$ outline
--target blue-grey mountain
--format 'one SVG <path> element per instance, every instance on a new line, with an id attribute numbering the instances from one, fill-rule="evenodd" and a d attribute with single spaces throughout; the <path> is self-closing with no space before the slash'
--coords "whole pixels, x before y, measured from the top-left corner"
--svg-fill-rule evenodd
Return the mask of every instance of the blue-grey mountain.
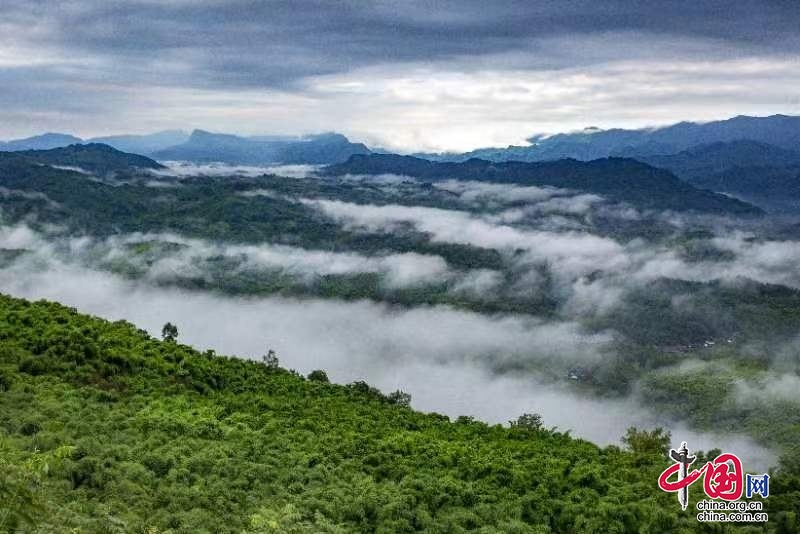
<path id="1" fill-rule="evenodd" d="M 773 115 L 768 117 L 738 116 L 730 119 L 705 123 L 683 122 L 660 128 L 649 128 L 632 130 L 620 129 L 603 130 L 591 128 L 578 132 L 549 135 L 536 135 L 529 138 L 530 146 L 512 146 L 505 148 L 484 148 L 461 154 L 422 154 L 425 158 L 440 161 L 464 161 L 473 157 L 494 161 L 541 161 L 571 158 L 585 161 L 611 156 L 625 156 L 632 157 L 673 154 L 701 145 L 742 140 L 750 140 L 768 144 L 788 150 L 800 150 L 800 116 Z"/>
<path id="2" fill-rule="evenodd" d="M 332 133 L 309 136 L 291 139 L 257 137 L 253 138 L 195 130 L 186 142 L 166 149 L 155 152 L 152 156 L 160 160 L 172 160 L 189 161 L 202 163 L 215 162 L 256 165 L 263 164 L 326 164 L 344 162 L 352 155 L 371 153 L 363 143 L 352 143 L 343 135 Z"/>
<path id="3" fill-rule="evenodd" d="M 6 142 L 0 142 L 0 151 L 40 150 L 45 150 L 84 142 L 82 139 L 68 134 L 56 133 L 47 133 L 22 139 L 11 140 Z"/>
<path id="4" fill-rule="evenodd" d="M 611 200 L 625 202 L 640 208 L 666 210 L 737 214 L 758 214 L 760 209 L 747 203 L 706 190 L 698 189 L 669 172 L 629 158 L 606 158 L 585 162 L 569 159 L 550 162 L 492 162 L 475 158 L 460 163 L 434 162 L 410 156 L 372 154 L 354 156 L 343 164 L 329 166 L 324 172 L 331 175 L 367 175 L 390 174 L 404 175 L 427 181 L 436 181 L 450 178 L 541 186 L 551 186 L 599 194 Z"/>
<path id="5" fill-rule="evenodd" d="M 182 130 L 168 130 L 151 134 L 139 135 L 118 135 L 103 137 L 98 137 L 90 139 L 86 142 L 100 143 L 108 145 L 124 152 L 146 155 L 186 142 L 189 138 L 189 134 Z"/>
<path id="6" fill-rule="evenodd" d="M 104 175 L 118 171 L 131 171 L 148 169 L 152 170 L 164 168 L 161 164 L 144 156 L 122 152 L 106 145 L 95 143 L 88 144 L 78 144 L 46 150 L 33 150 L 12 152 L 0 155 L 0 159 L 4 162 L 12 162 L 28 165 L 32 164 L 74 168 L 99 175 Z"/>

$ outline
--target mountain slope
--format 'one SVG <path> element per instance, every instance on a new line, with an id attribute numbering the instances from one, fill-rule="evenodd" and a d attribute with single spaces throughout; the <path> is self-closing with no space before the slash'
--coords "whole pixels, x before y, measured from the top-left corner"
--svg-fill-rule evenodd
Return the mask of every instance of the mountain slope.
<path id="1" fill-rule="evenodd" d="M 179 130 L 170 130 L 151 134 L 139 135 L 119 135 L 93 138 L 86 141 L 89 143 L 98 143 L 107 145 L 121 151 L 126 152 L 144 155 L 149 155 L 156 151 L 161 150 L 186 142 L 190 136 L 186 132 Z"/>
<path id="2" fill-rule="evenodd" d="M 604 130 L 591 128 L 578 132 L 534 136 L 528 139 L 530 146 L 515 146 L 504 148 L 484 148 L 461 154 L 423 154 L 422 157 L 438 161 L 463 161 L 475 157 L 492 161 L 545 161 L 570 158 L 586 161 L 611 156 L 621 156 L 632 157 L 673 154 L 701 145 L 742 140 L 749 140 L 772 145 L 787 150 L 800 151 L 800 117 L 781 115 L 766 117 L 738 116 L 730 119 L 705 123 L 683 122 L 664 127 L 631 130 L 623 129 Z"/>
<path id="3" fill-rule="evenodd" d="M 738 140 L 729 142 L 719 142 L 696 146 L 678 153 L 670 155 L 638 156 L 637 159 L 657 167 L 668 169 L 683 177 L 694 177 L 722 171 L 732 167 L 742 167 L 751 166 L 755 167 L 800 165 L 800 152 L 795 152 L 765 143 L 749 140 Z"/>
<path id="4" fill-rule="evenodd" d="M 287 143 L 278 149 L 277 160 L 282 163 L 293 164 L 326 164 L 343 162 L 353 155 L 358 154 L 369 154 L 370 150 L 363 143 L 352 143 L 342 134 L 328 133 L 308 137 L 303 141 Z"/>
<path id="5" fill-rule="evenodd" d="M 12 140 L 4 143 L 0 141 L 0 151 L 42 150 L 68 146 L 74 144 L 78 144 L 84 141 L 79 138 L 68 134 L 52 133 L 47 133 L 23 139 Z"/>
<path id="6" fill-rule="evenodd" d="M 783 149 L 772 145 L 746 140 L 732 142 L 703 145 L 672 155 L 642 156 L 636 158 L 654 166 L 672 171 L 680 178 L 698 187 L 734 195 L 769 211 L 800 213 L 800 153 Z"/>
<path id="7" fill-rule="evenodd" d="M 773 213 L 794 214 L 800 214 L 800 164 L 782 167 L 776 166 L 754 167 L 731 167 L 715 174 L 697 177 L 691 180 L 700 187 L 705 187 L 733 195 Z"/>
<path id="8" fill-rule="evenodd" d="M 254 142 L 234 135 L 213 133 L 201 130 L 194 130 L 186 142 L 152 153 L 156 159 L 165 160 L 204 162 L 216 162 L 253 164 L 274 160 L 274 152 L 267 143 Z"/>
<path id="9" fill-rule="evenodd" d="M 541 186 L 546 185 L 595 193 L 606 197 L 611 200 L 626 202 L 641 208 L 714 213 L 745 214 L 757 214 L 761 210 L 746 203 L 708 191 L 698 189 L 674 176 L 669 172 L 632 159 L 610 158 L 584 162 L 573 160 L 562 160 L 551 162 L 505 162 L 495 163 L 478 159 L 471 159 L 462 163 L 437 163 L 409 156 L 383 155 L 374 154 L 367 156 L 355 156 L 343 164 L 329 166 L 324 172 L 333 175 L 356 174 L 398 174 L 431 181 L 450 178 L 496 182 L 502 182 Z"/>
<path id="10" fill-rule="evenodd" d="M 487 532 L 649 532 L 686 531 L 696 524 L 693 515 L 681 513 L 673 495 L 658 490 L 655 479 L 668 464 L 657 436 L 640 435 L 635 454 L 593 445 L 541 427 L 535 418 L 522 419 L 516 427 L 489 426 L 466 417 L 452 423 L 444 416 L 419 413 L 405 407 L 402 395 L 386 396 L 362 383 L 341 386 L 329 384 L 320 372 L 313 380 L 258 362 L 223 357 L 172 342 L 157 341 L 123 320 L 112 323 L 78 314 L 72 309 L 41 301 L 32 303 L 0 295 L 0 410 L 4 431 L 0 439 L 0 490 L 15 489 L 0 505 L 5 529 L 26 525 L 21 513 L 27 505 L 39 507 L 33 517 L 39 531 L 111 531 L 242 532 L 460 532 L 481 529 Z M 791 479 L 777 476 L 769 482 L 778 497 Z M 769 504 L 792 509 L 791 499 L 770 496 Z M 31 472 L 44 461 L 50 465 L 46 473 Z M 689 492 L 694 501 L 701 493 Z"/>
<path id="11" fill-rule="evenodd" d="M 159 169 L 164 168 L 161 164 L 149 158 L 139 155 L 122 152 L 103 144 L 91 143 L 93 144 L 79 144 L 66 147 L 47 150 L 32 150 L 15 152 L 14 154 L 44 165 L 72 167 L 79 168 L 93 173 L 102 175 L 117 171 L 140 169 Z"/>

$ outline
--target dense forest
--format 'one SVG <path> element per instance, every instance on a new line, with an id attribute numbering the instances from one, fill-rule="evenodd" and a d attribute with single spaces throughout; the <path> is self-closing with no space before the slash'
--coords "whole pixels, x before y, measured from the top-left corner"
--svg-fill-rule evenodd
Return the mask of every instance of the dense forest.
<path id="1" fill-rule="evenodd" d="M 765 465 L 774 465 L 768 525 L 741 526 L 747 531 L 797 532 L 800 411 L 795 392 L 799 363 L 800 283 L 794 266 L 798 253 L 793 220 L 654 210 L 601 195 L 553 185 L 446 179 L 428 181 L 401 176 L 337 176 L 309 171 L 301 179 L 265 172 L 174 175 L 173 171 L 132 169 L 126 156 L 115 156 L 91 172 L 43 165 L 29 156 L 10 154 L 0 157 L 0 287 L 12 294 L 41 298 L 45 286 L 76 285 L 71 297 L 49 296 L 85 309 L 83 293 L 98 292 L 122 310 L 137 293 L 139 305 L 163 292 L 178 299 L 214 298 L 201 306 L 245 306 L 270 301 L 274 311 L 335 302 L 325 313 L 347 315 L 371 302 L 370 317 L 394 332 L 415 310 L 427 318 L 430 344 L 405 345 L 379 328 L 369 349 L 344 342 L 346 358 L 306 375 L 282 369 L 266 338 L 261 361 L 225 357 L 179 344 L 181 325 L 194 322 L 191 313 L 176 313 L 161 342 L 131 324 L 89 318 L 61 305 L 3 298 L 0 340 L 5 508 L 0 516 L 4 528 L 41 532 L 75 529 L 90 532 L 411 532 L 652 532 L 727 531 L 698 523 L 655 485 L 671 438 L 658 425 L 711 433 L 715 444 L 746 437 Z M 570 437 L 582 427 L 539 417 L 536 402 L 504 418 L 512 425 L 488 424 L 449 409 L 448 416 L 415 412 L 408 394 L 382 392 L 362 381 L 336 386 L 327 380 L 350 358 L 386 367 L 413 360 L 483 370 L 491 380 L 515 377 L 526 380 L 523 393 L 540 387 L 602 406 L 618 403 L 648 411 L 647 424 L 607 439 L 605 448 Z M 435 332 L 437 317 L 481 326 L 498 340 L 472 348 L 457 341 L 466 331 Z M 101 155 L 90 145 L 48 154 L 59 165 Z M 296 320 L 330 329 L 332 322 L 304 315 Z M 353 337 L 367 325 L 336 323 Z M 407 377 L 401 388 L 424 387 Z M 640 165 L 620 160 L 602 165 Z"/>
<path id="2" fill-rule="evenodd" d="M 619 447 L 601 448 L 546 426 L 535 414 L 523 415 L 509 427 L 412 411 L 401 391 L 386 395 L 361 382 L 344 386 L 331 384 L 322 370 L 304 377 L 278 366 L 279 355 L 266 354 L 263 361 L 251 361 L 198 351 L 179 342 L 177 327 L 165 327 L 163 342 L 125 322 L 107 322 L 54 303 L 0 297 L 0 481 L 2 529 L 26 532 L 416 532 L 673 532 L 726 532 L 735 526 L 697 524 L 692 513 L 682 513 L 674 495 L 658 490 L 655 479 L 668 464 L 665 454 L 667 439 L 661 431 L 630 430 Z M 742 531 L 797 532 L 800 497 L 800 474 L 795 463 L 773 473 L 770 497 L 764 501 L 771 516 L 767 526 L 741 525 Z"/>
<path id="3" fill-rule="evenodd" d="M 0 534 L 800 534 L 800 0 L 611 1 L 359 0 L 0 0 Z"/>

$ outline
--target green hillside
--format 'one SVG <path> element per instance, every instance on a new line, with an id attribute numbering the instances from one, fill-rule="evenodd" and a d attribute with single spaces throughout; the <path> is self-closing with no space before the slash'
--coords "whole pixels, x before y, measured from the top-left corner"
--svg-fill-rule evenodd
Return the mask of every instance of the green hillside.
<path id="1" fill-rule="evenodd" d="M 629 532 L 690 532 L 699 527 L 691 513 L 681 513 L 674 496 L 659 491 L 655 479 L 666 464 L 658 449 L 664 444 L 655 436 L 640 435 L 634 452 L 599 447 L 540 426 L 535 418 L 523 418 L 513 427 L 490 426 L 464 417 L 451 423 L 445 416 L 418 413 L 406 407 L 403 395 L 384 395 L 361 382 L 345 386 L 328 384 L 322 372 L 310 380 L 272 365 L 203 353 L 175 342 L 156 340 L 126 322 L 109 323 L 57 304 L 0 297 L 0 514 L 1 529 L 40 532 Z M 775 477 L 770 504 L 786 508 L 770 525 L 793 520 L 798 500 L 789 492 L 790 479 Z"/>
<path id="2" fill-rule="evenodd" d="M 162 165 L 151 159 L 140 155 L 121 152 L 107 145 L 95 143 L 77 144 L 45 150 L 26 150 L 2 155 L 3 160 L 17 156 L 21 156 L 28 161 L 42 165 L 75 167 L 93 173 L 101 175 L 109 174 L 119 171 L 130 171 L 146 169 L 164 169 Z"/>

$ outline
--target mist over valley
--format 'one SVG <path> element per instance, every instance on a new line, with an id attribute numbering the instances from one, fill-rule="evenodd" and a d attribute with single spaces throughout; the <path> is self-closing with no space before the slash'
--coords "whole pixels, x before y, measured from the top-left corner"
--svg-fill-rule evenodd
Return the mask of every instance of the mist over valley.
<path id="1" fill-rule="evenodd" d="M 471 0 L 425 1 L 73 0 L 62 2 L 3 0 L 0 4 L 0 532 L 35 534 L 624 534 L 800 534 L 800 2 L 774 0 L 499 2 Z"/>

